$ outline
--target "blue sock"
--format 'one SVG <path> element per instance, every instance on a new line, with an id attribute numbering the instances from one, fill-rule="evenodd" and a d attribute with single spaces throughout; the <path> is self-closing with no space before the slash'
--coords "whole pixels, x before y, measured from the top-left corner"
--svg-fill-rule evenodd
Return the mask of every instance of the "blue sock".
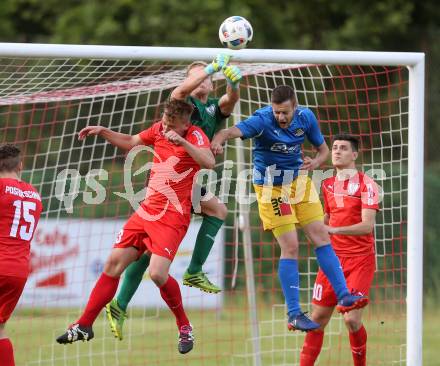
<path id="1" fill-rule="evenodd" d="M 289 315 L 296 315 L 300 313 L 301 309 L 299 303 L 299 284 L 298 261 L 295 259 L 280 259 L 279 262 L 278 274 L 285 299 L 287 306 Z"/>
<path id="2" fill-rule="evenodd" d="M 315 251 L 318 263 L 320 267 L 330 282 L 335 292 L 339 301 L 343 297 L 349 293 L 344 275 L 339 261 L 331 245 L 328 244 L 314 249 Z"/>

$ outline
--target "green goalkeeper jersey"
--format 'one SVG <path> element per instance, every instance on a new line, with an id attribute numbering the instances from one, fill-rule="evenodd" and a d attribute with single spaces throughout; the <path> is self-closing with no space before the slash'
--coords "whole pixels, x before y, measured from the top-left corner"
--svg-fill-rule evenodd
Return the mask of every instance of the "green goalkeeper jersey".
<path id="1" fill-rule="evenodd" d="M 218 104 L 219 100 L 218 98 L 208 98 L 206 104 L 195 98 L 190 96 L 187 100 L 194 106 L 194 110 L 191 116 L 191 122 L 202 129 L 211 141 L 214 135 L 217 130 L 219 124 L 223 122 L 228 116 L 225 116 L 222 114 Z"/>

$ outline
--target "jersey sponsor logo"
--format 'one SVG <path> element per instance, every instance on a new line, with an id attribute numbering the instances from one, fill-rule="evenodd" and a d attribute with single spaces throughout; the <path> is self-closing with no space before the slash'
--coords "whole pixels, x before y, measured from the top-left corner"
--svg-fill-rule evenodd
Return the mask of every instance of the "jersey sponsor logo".
<path id="1" fill-rule="evenodd" d="M 304 135 L 305 131 L 303 129 L 299 128 L 294 131 L 294 136 L 299 137 L 303 135 Z"/>
<path id="2" fill-rule="evenodd" d="M 360 186 L 360 184 L 358 183 L 351 183 L 351 181 L 348 185 L 347 190 L 349 195 L 354 195 L 358 190 Z"/>
<path id="3" fill-rule="evenodd" d="M 215 105 L 211 105 L 207 107 L 206 106 L 205 110 L 210 116 L 214 117 L 215 115 L 216 109 Z"/>
<path id="4" fill-rule="evenodd" d="M 278 136 L 279 136 L 280 131 L 276 129 L 275 128 L 273 132 Z"/>
<path id="5" fill-rule="evenodd" d="M 285 143 L 281 143 L 277 142 L 271 146 L 271 151 L 278 152 L 285 154 L 290 154 L 299 153 L 301 145 L 299 144 L 291 146 L 287 146 Z"/>
<path id="6" fill-rule="evenodd" d="M 281 196 L 277 198 L 275 198 L 271 199 L 271 202 L 274 214 L 277 216 L 283 216 L 290 215 L 292 214 L 292 210 L 290 205 L 288 202 L 284 202 Z"/>
<path id="7" fill-rule="evenodd" d="M 197 139 L 197 144 L 200 146 L 204 144 L 204 140 L 202 135 L 198 130 L 194 130 L 192 133 Z"/>

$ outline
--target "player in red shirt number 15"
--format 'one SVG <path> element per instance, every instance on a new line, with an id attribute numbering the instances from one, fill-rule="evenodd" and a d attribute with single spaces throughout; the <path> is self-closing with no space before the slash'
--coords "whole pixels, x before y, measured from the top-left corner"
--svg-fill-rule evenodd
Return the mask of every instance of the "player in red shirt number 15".
<path id="1" fill-rule="evenodd" d="M 348 287 L 354 293 L 368 296 L 375 270 L 375 251 L 373 230 L 375 222 L 376 213 L 379 209 L 379 193 L 378 188 L 374 181 L 366 175 L 356 170 L 355 163 L 358 156 L 358 139 L 350 135 L 341 134 L 334 137 L 332 148 L 332 163 L 336 170 L 336 176 L 324 180 L 322 186 L 325 216 L 324 220 L 331 238 L 331 243 L 340 261 Z M 320 324 L 320 328 L 306 334 L 300 358 L 300 366 L 313 366 L 321 350 L 324 334 L 324 329 L 330 320 L 337 300 L 331 285 L 323 272 L 319 269 L 313 290 L 312 311 L 311 319 Z M 355 366 L 366 366 L 366 350 L 367 334 L 362 322 L 362 315 L 363 309 L 356 309 L 344 314 L 344 320 L 349 333 L 349 337 L 353 360 Z"/>
<path id="2" fill-rule="evenodd" d="M 39 220 L 42 209 L 41 197 L 32 185 L 20 180 L 20 175 L 23 166 L 20 149 L 16 145 L 4 144 L 0 146 L 0 269 L 0 366 L 14 366 L 13 347 L 5 332 L 5 325 L 14 310 L 21 295 L 29 274 L 30 243 Z"/>

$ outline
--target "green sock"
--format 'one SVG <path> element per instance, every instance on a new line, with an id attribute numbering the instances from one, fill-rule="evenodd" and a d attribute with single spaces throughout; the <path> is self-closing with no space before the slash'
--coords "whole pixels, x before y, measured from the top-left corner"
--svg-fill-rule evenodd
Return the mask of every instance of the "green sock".
<path id="1" fill-rule="evenodd" d="M 148 266 L 150 261 L 150 257 L 144 253 L 138 260 L 132 263 L 126 268 L 123 281 L 121 288 L 117 297 L 117 301 L 119 306 L 122 310 L 126 311 L 128 305 L 139 286 L 142 280 L 144 274 Z"/>
<path id="2" fill-rule="evenodd" d="M 213 216 L 209 216 L 205 215 L 202 222 L 200 229 L 197 236 L 192 256 L 191 261 L 187 270 L 189 274 L 194 274 L 198 272 L 202 271 L 202 267 L 206 260 L 211 250 L 214 243 L 215 238 L 222 225 L 224 221 L 218 218 Z"/>

